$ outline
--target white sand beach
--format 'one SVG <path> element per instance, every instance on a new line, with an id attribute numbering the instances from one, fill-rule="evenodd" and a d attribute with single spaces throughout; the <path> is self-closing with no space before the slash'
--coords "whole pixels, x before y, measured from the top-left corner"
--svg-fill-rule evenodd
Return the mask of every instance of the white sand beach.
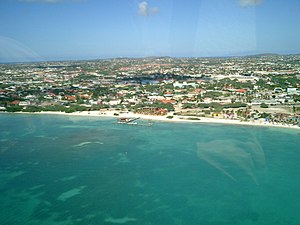
<path id="1" fill-rule="evenodd" d="M 169 114 L 174 117 L 171 119 L 167 118 L 168 115 L 164 116 L 157 116 L 149 115 L 137 114 L 130 112 L 122 112 L 115 110 L 105 110 L 103 111 L 86 111 L 70 113 L 60 112 L 39 112 L 33 114 L 52 114 L 72 116 L 82 116 L 105 117 L 119 118 L 123 117 L 134 118 L 139 118 L 147 120 L 159 121 L 168 122 L 177 122 L 200 123 L 215 123 L 235 125 L 263 126 L 268 127 L 275 127 L 295 129 L 300 129 L 300 127 L 295 125 L 284 124 L 276 123 L 278 124 L 267 122 L 262 119 L 250 121 L 242 121 L 234 119 L 222 119 L 218 118 L 200 117 L 196 117 L 199 119 L 195 119 L 195 117 L 189 116 L 181 116 Z"/>

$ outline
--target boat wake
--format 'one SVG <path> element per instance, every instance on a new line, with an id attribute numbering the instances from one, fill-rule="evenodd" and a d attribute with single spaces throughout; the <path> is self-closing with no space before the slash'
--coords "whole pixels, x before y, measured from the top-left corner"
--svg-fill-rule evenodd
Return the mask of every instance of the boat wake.
<path id="1" fill-rule="evenodd" d="M 98 144 L 102 145 L 104 143 L 97 141 L 93 142 L 83 142 L 76 145 L 72 145 L 75 147 L 82 147 L 86 145 L 94 144 Z"/>

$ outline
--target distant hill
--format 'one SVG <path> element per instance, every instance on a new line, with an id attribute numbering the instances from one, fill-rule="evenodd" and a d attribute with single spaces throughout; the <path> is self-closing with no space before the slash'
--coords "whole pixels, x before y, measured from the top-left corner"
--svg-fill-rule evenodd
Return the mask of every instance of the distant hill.
<path id="1" fill-rule="evenodd" d="M 243 57 L 254 57 L 252 58 L 258 57 L 273 56 L 278 56 L 281 54 L 269 53 L 262 53 L 262 54 L 248 55 Z"/>

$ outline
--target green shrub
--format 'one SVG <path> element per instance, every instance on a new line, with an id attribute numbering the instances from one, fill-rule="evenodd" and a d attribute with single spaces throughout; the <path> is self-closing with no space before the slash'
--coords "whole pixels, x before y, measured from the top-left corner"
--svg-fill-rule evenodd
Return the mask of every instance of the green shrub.
<path id="1" fill-rule="evenodd" d="M 263 103 L 261 103 L 260 106 L 262 108 L 269 108 L 269 106 L 267 104 Z"/>

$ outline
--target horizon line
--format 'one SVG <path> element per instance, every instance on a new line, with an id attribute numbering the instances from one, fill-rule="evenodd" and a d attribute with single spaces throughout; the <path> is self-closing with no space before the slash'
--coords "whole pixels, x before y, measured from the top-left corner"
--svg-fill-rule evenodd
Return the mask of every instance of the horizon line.
<path id="1" fill-rule="evenodd" d="M 220 56 L 214 55 L 216 56 L 167 56 L 169 55 L 161 56 L 125 56 L 107 57 L 103 57 L 95 58 L 97 57 L 82 59 L 55 59 L 43 60 L 23 61 L 14 61 L 0 62 L 0 64 L 4 65 L 5 64 L 21 64 L 40 63 L 62 62 L 66 62 L 93 61 L 102 60 L 123 59 L 137 59 L 158 58 L 168 58 L 181 59 L 188 58 L 192 59 L 203 58 L 241 58 L 254 57 L 275 56 L 293 56 L 300 55 L 300 53 L 285 53 L 287 54 L 279 53 L 256 53 L 258 54 L 253 53 L 255 54 L 228 55 Z"/>

